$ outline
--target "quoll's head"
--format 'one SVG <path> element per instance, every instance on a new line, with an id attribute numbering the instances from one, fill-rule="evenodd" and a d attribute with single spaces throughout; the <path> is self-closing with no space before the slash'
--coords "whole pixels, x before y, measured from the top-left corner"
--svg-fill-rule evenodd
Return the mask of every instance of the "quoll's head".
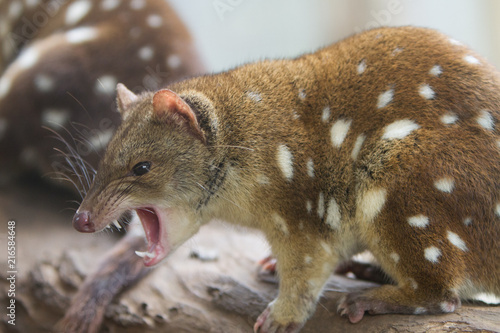
<path id="1" fill-rule="evenodd" d="M 73 225 L 78 231 L 89 233 L 100 231 L 114 224 L 126 212 L 135 211 L 140 219 L 148 242 L 148 251 L 144 253 L 145 264 L 149 266 L 158 263 L 199 229 L 195 208 L 204 195 L 202 185 L 205 181 L 210 153 L 206 145 L 205 135 L 199 125 L 195 112 L 184 100 L 175 93 L 167 89 L 156 92 L 136 95 L 120 83 L 117 88 L 117 104 L 123 121 L 110 142 L 100 164 L 94 181 L 73 219 Z"/>

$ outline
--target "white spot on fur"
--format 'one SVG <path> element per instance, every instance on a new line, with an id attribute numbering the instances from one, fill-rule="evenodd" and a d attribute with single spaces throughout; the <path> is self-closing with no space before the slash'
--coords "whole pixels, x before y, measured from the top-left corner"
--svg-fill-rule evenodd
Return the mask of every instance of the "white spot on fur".
<path id="1" fill-rule="evenodd" d="M 322 112 L 322 116 L 321 118 L 323 123 L 329 122 L 327 121 L 329 120 L 331 113 L 331 111 L 329 106 L 327 106 L 323 108 Z"/>
<path id="2" fill-rule="evenodd" d="M 115 92 L 116 87 L 118 82 L 116 77 L 115 77 L 111 75 L 105 75 L 100 77 L 96 80 L 95 87 L 95 91 L 99 93 L 109 95 L 113 95 Z"/>
<path id="3" fill-rule="evenodd" d="M 262 97 L 260 93 L 253 91 L 249 91 L 246 93 L 248 98 L 253 101 L 257 103 L 262 101 Z"/>
<path id="4" fill-rule="evenodd" d="M 405 137 L 415 130 L 419 129 L 421 127 L 412 120 L 408 119 L 404 119 L 402 120 L 398 120 L 388 125 L 384 128 L 384 132 L 382 138 L 382 139 L 386 139 L 390 140 L 395 139 L 401 139 Z"/>
<path id="5" fill-rule="evenodd" d="M 327 254 L 331 255 L 332 253 L 332 248 L 324 241 L 320 241 L 320 244 L 321 246 Z"/>
<path id="6" fill-rule="evenodd" d="M 459 236 L 459 235 L 450 231 L 447 231 L 447 237 L 450 242 L 455 246 L 461 250 L 463 251 L 467 251 L 468 249 L 465 243 Z"/>
<path id="7" fill-rule="evenodd" d="M 463 221 L 463 223 L 467 226 L 471 225 L 473 221 L 474 220 L 470 217 L 466 217 Z"/>
<path id="8" fill-rule="evenodd" d="M 182 63 L 182 61 L 180 57 L 176 54 L 171 54 L 167 59 L 167 65 L 172 69 L 176 69 L 180 67 Z"/>
<path id="9" fill-rule="evenodd" d="M 340 228 L 341 220 L 341 215 L 340 208 L 335 199 L 333 197 L 329 202 L 327 210 L 326 223 L 334 230 L 336 230 Z"/>
<path id="10" fill-rule="evenodd" d="M 34 81 L 36 89 L 41 92 L 45 93 L 49 92 L 53 90 L 55 86 L 55 80 L 47 75 L 41 74 L 39 74 L 35 76 Z"/>
<path id="11" fill-rule="evenodd" d="M 378 96 L 377 106 L 379 109 L 382 108 L 386 107 L 387 105 L 391 103 L 394 97 L 394 89 L 389 89 Z"/>
<path id="12" fill-rule="evenodd" d="M 31 8 L 39 5 L 40 4 L 40 0 L 25 0 L 25 2 L 28 8 Z"/>
<path id="13" fill-rule="evenodd" d="M 468 55 L 464 57 L 464 59 L 467 63 L 475 65 L 481 64 L 480 63 L 479 59 L 471 55 Z"/>
<path id="14" fill-rule="evenodd" d="M 391 56 L 395 56 L 402 52 L 404 49 L 400 47 L 396 47 L 398 48 L 395 48 L 391 54 Z"/>
<path id="15" fill-rule="evenodd" d="M 357 138 L 355 142 L 354 147 L 352 151 L 351 156 L 353 160 L 356 160 L 358 156 L 366 137 L 364 134 L 360 134 Z"/>
<path id="16" fill-rule="evenodd" d="M 99 33 L 98 29 L 93 27 L 80 27 L 73 29 L 66 32 L 65 35 L 67 41 L 72 44 L 78 44 L 88 42 L 93 40 L 97 38 L 99 34 Z"/>
<path id="17" fill-rule="evenodd" d="M 141 60 L 146 61 L 150 61 L 154 56 L 154 50 L 152 47 L 148 46 L 144 46 L 138 50 L 138 55 Z"/>
<path id="18" fill-rule="evenodd" d="M 293 178 L 293 156 L 290 150 L 286 145 L 282 144 L 278 146 L 278 148 L 276 157 L 277 159 L 278 165 L 280 168 L 282 172 L 284 177 L 289 181 Z"/>
<path id="19" fill-rule="evenodd" d="M 414 290 L 418 289 L 418 285 L 416 281 L 414 281 L 416 280 L 412 278 L 408 278 L 408 282 L 409 281 L 411 286 Z"/>
<path id="20" fill-rule="evenodd" d="M 364 73 L 367 67 L 366 60 L 364 59 L 358 64 L 357 69 L 357 73 L 360 75 Z"/>
<path id="21" fill-rule="evenodd" d="M 278 214 L 274 212 L 272 217 L 276 225 L 281 232 L 286 236 L 290 235 L 289 234 L 289 232 L 286 221 Z"/>
<path id="22" fill-rule="evenodd" d="M 440 260 L 438 260 L 441 255 L 441 251 L 436 247 L 434 246 L 433 246 L 426 248 L 424 251 L 424 255 L 427 260 L 433 263 L 436 263 Z"/>
<path id="23" fill-rule="evenodd" d="M 80 21 L 88 14 L 92 7 L 92 3 L 90 1 L 86 0 L 80 0 L 70 4 L 67 8 L 65 18 L 65 24 L 68 25 L 73 25 L 79 22 Z"/>
<path id="24" fill-rule="evenodd" d="M 363 194 L 359 201 L 358 205 L 358 209 L 361 215 L 360 217 L 366 222 L 372 222 L 375 218 L 381 211 L 386 201 L 387 193 L 386 189 L 382 188 L 375 188 L 367 191 Z"/>
<path id="25" fill-rule="evenodd" d="M 70 114 L 67 110 L 61 109 L 55 109 L 49 108 L 51 109 L 47 109 L 42 112 L 41 119 L 42 125 L 49 127 L 53 129 L 58 129 L 63 127 L 69 119 L 70 118 Z"/>
<path id="26" fill-rule="evenodd" d="M 346 137 L 352 122 L 352 120 L 340 119 L 339 120 L 335 122 L 331 128 L 331 139 L 333 146 L 339 148 L 345 139 Z"/>
<path id="27" fill-rule="evenodd" d="M 442 69 L 440 65 L 434 65 L 429 72 L 430 75 L 437 77 L 439 77 L 442 72 Z"/>
<path id="28" fill-rule="evenodd" d="M 307 167 L 307 173 L 310 178 L 314 177 L 314 163 L 312 159 L 313 158 L 309 158 L 306 165 Z"/>
<path id="29" fill-rule="evenodd" d="M 438 180 L 434 182 L 434 186 L 439 190 L 446 193 L 450 193 L 453 191 L 454 187 L 454 181 L 453 179 L 448 177 L 443 177 L 445 178 L 438 179 Z"/>
<path id="30" fill-rule="evenodd" d="M 101 8 L 106 11 L 110 11 L 116 9 L 120 4 L 120 0 L 105 0 L 101 1 Z"/>
<path id="31" fill-rule="evenodd" d="M 408 218 L 407 220 L 408 222 L 411 226 L 421 228 L 425 228 L 429 223 L 429 219 L 428 217 L 421 214 L 419 215 L 413 216 Z"/>
<path id="32" fill-rule="evenodd" d="M 488 293 L 482 292 L 484 293 L 479 293 L 473 296 L 473 300 L 477 300 L 485 303 L 488 304 L 494 305 L 495 304 L 500 304 L 500 296 L 496 296 L 496 295 L 492 293 Z"/>
<path id="33" fill-rule="evenodd" d="M 39 51 L 35 48 L 34 47 L 30 47 L 23 51 L 20 55 L 15 63 L 22 69 L 27 69 L 32 67 L 38 62 L 40 55 Z"/>
<path id="34" fill-rule="evenodd" d="M 458 119 L 458 116 L 453 112 L 449 111 L 443 115 L 440 119 L 442 123 L 446 125 L 450 125 L 456 123 Z"/>
<path id="35" fill-rule="evenodd" d="M 434 98 L 435 97 L 435 93 L 433 89 L 427 84 L 423 84 L 419 86 L 419 95 L 425 99 L 429 100 Z"/>
<path id="36" fill-rule="evenodd" d="M 497 204 L 495 210 L 497 216 L 500 217 L 500 202 L 498 203 Z"/>
<path id="37" fill-rule="evenodd" d="M 113 132 L 111 129 L 107 129 L 109 130 L 100 131 L 96 134 L 93 136 L 89 138 L 89 142 L 91 145 L 96 151 L 104 149 L 112 138 Z"/>
<path id="38" fill-rule="evenodd" d="M 321 191 L 319 194 L 318 203 L 317 211 L 318 215 L 320 218 L 321 220 L 324 216 L 325 210 L 325 206 L 324 195 Z"/>
<path id="39" fill-rule="evenodd" d="M 426 309 L 422 307 L 416 307 L 414 311 L 414 314 L 417 315 L 426 313 Z"/>
<path id="40" fill-rule="evenodd" d="M 301 88 L 303 89 L 299 89 L 299 93 L 298 96 L 301 100 L 305 100 L 307 96 L 305 89 Z"/>
<path id="41" fill-rule="evenodd" d="M 257 183 L 261 184 L 262 185 L 268 185 L 270 182 L 268 177 L 262 174 L 258 174 L 257 177 Z"/>
<path id="42" fill-rule="evenodd" d="M 3 139 L 5 135 L 7 130 L 8 124 L 7 120 L 3 118 L 0 118 L 0 140 L 2 140 Z"/>
<path id="43" fill-rule="evenodd" d="M 399 254 L 398 254 L 394 252 L 390 254 L 390 258 L 397 264 L 399 262 L 400 258 Z"/>
<path id="44" fill-rule="evenodd" d="M 11 79 L 5 76 L 0 78 L 0 99 L 6 96 L 9 92 L 11 88 L 12 84 Z"/>
<path id="45" fill-rule="evenodd" d="M 309 200 L 307 200 L 306 203 L 306 209 L 308 214 L 310 214 L 312 211 L 312 202 Z"/>
<path id="46" fill-rule="evenodd" d="M 487 130 L 493 130 L 494 128 L 494 120 L 490 112 L 486 110 L 482 110 L 479 115 L 476 119 L 477 123 L 481 126 Z"/>
<path id="47" fill-rule="evenodd" d="M 150 26 L 152 28 L 158 28 L 162 26 L 163 22 L 163 20 L 161 16 L 154 14 L 148 16 L 146 21 L 149 27 Z"/>
<path id="48" fill-rule="evenodd" d="M 8 18 L 12 21 L 16 20 L 17 19 L 22 15 L 23 11 L 23 5 L 21 1 L 11 1 L 10 5 L 8 9 Z"/>
<path id="49" fill-rule="evenodd" d="M 130 3 L 130 7 L 134 10 L 139 10 L 144 8 L 146 4 L 145 0 L 132 0 Z"/>
<path id="50" fill-rule="evenodd" d="M 453 45 L 460 46 L 464 44 L 459 41 L 455 39 L 451 38 L 450 37 L 449 42 Z"/>
<path id="51" fill-rule="evenodd" d="M 304 258 L 304 263 L 307 265 L 311 263 L 312 261 L 312 257 L 308 255 L 307 254 Z"/>

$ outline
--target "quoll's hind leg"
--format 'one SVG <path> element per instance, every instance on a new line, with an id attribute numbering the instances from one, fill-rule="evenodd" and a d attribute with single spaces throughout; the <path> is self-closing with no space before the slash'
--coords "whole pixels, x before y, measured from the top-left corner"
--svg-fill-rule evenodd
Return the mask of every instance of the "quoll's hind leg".
<path id="1" fill-rule="evenodd" d="M 398 313 L 403 314 L 434 314 L 452 312 L 461 305 L 456 289 L 466 277 L 466 263 L 470 261 L 471 254 L 467 248 L 472 245 L 466 231 L 466 226 L 459 220 L 456 226 L 449 223 L 456 220 L 455 211 L 448 210 L 445 204 L 435 205 L 436 199 L 430 204 L 424 200 L 418 200 L 418 191 L 409 191 L 416 203 L 410 208 L 402 202 L 405 198 L 400 195 L 388 195 L 384 208 L 380 212 L 377 218 L 369 220 L 359 218 L 362 235 L 368 247 L 388 275 L 395 280 L 396 285 L 387 285 L 346 295 L 339 303 L 338 312 L 354 323 L 360 321 L 366 312 L 372 314 Z"/>
<path id="2" fill-rule="evenodd" d="M 326 241 L 311 236 L 309 242 L 304 242 L 304 236 L 285 233 L 285 234 L 269 238 L 277 261 L 276 268 L 280 279 L 278 297 L 272 302 L 268 306 L 258 318 L 254 327 L 254 332 L 265 333 L 285 332 L 290 333 L 298 332 L 313 312 L 324 285 L 337 263 L 337 258 Z"/>
<path id="3" fill-rule="evenodd" d="M 447 313 L 455 311 L 461 304 L 459 297 L 455 292 L 451 291 L 443 292 L 437 295 L 429 295 L 429 297 L 422 299 L 416 296 L 412 286 L 408 285 L 402 287 L 389 285 L 379 287 L 360 292 L 349 293 L 341 299 L 337 310 L 339 314 L 346 317 L 353 323 L 359 322 L 363 317 L 366 312 L 372 315 L 393 313 L 404 314 L 432 314 Z"/>

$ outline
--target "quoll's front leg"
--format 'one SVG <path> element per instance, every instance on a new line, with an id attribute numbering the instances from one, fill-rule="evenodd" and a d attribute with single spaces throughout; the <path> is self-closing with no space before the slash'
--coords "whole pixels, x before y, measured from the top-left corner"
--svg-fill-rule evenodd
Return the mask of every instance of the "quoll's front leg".
<path id="1" fill-rule="evenodd" d="M 277 240 L 270 240 L 277 260 L 277 270 L 280 281 L 278 297 L 272 302 L 268 306 L 258 318 L 254 326 L 254 331 L 260 333 L 294 333 L 299 331 L 314 311 L 324 285 L 337 263 L 337 259 L 327 241 L 319 239 L 312 239 L 308 242 L 304 242 L 304 238 L 293 240 L 291 236 Z"/>

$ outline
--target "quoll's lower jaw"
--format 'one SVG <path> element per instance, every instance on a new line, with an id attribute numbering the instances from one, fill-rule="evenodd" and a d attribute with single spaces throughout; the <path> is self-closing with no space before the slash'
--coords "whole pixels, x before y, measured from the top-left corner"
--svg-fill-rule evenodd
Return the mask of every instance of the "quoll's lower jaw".
<path id="1" fill-rule="evenodd" d="M 147 266 L 152 266 L 157 264 L 167 256 L 166 246 L 163 244 L 162 233 L 162 228 L 160 218 L 157 209 L 151 207 L 141 208 L 135 210 L 141 222 L 148 243 L 147 247 L 148 251 L 142 252 L 137 250 L 136 254 L 144 259 L 144 264 Z"/>

